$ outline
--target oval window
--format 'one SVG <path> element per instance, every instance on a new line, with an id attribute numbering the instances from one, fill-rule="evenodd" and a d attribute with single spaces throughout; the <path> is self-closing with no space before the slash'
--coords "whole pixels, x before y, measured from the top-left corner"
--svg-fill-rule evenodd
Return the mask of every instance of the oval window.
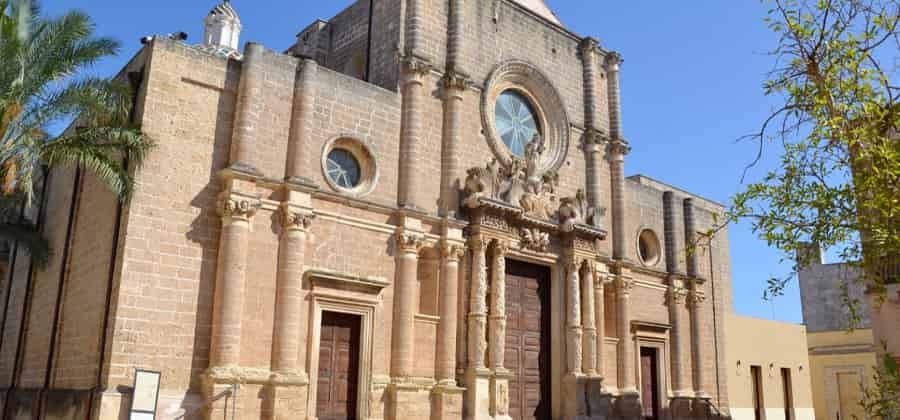
<path id="1" fill-rule="evenodd" d="M 646 229 L 640 233 L 638 240 L 638 251 L 639 257 L 642 263 L 649 266 L 656 265 L 660 259 L 660 245 L 657 235 L 652 230 Z"/>

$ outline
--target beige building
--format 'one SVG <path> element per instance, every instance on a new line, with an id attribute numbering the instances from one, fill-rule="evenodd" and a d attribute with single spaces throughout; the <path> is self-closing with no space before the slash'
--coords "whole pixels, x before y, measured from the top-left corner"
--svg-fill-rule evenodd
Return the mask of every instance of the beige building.
<path id="1" fill-rule="evenodd" d="M 727 344 L 728 366 L 728 382 L 732 419 L 737 420 L 810 420 L 823 418 L 814 414 L 811 387 L 811 374 L 810 363 L 807 353 L 807 338 L 804 326 L 768 320 L 745 317 L 729 314 L 726 319 L 726 328 L 730 331 Z"/>
<path id="2" fill-rule="evenodd" d="M 642 139 L 625 140 L 620 103 L 620 55 L 594 39 L 570 32 L 540 0 L 359 0 L 330 20 L 311 23 L 284 54 L 251 42 L 238 53 L 239 17 L 227 0 L 208 15 L 203 46 L 193 46 L 159 36 L 147 43 L 120 74 L 136 87 L 135 118 L 158 145 L 142 168 L 136 169 L 137 189 L 128 204 L 120 205 L 88 172 L 60 169 L 46 180 L 44 200 L 26 213 L 41 224 L 55 251 L 48 269 L 36 271 L 21 248 L 9 253 L 10 274 L 2 284 L 3 319 L 0 364 L 3 410 L 10 418 L 119 419 L 145 400 L 144 387 L 133 399 L 136 368 L 161 372 L 156 418 L 261 419 L 664 419 L 709 418 L 728 413 L 729 398 L 724 325 L 732 303 L 728 232 L 703 241 L 698 234 L 712 227 L 723 206 L 645 176 L 625 177 L 627 155 Z"/>

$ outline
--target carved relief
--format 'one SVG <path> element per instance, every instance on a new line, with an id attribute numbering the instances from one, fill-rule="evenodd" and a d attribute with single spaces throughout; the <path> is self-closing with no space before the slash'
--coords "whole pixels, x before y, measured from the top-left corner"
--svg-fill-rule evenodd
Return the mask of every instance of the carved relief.
<path id="1" fill-rule="evenodd" d="M 538 252 L 546 252 L 550 243 L 550 236 L 548 232 L 544 232 L 537 228 L 523 228 L 519 230 L 520 238 L 520 244 L 523 249 L 529 249 Z"/>
<path id="2" fill-rule="evenodd" d="M 498 384 L 497 407 L 497 413 L 500 415 L 508 415 L 509 397 L 508 384 L 505 382 L 501 382 Z"/>
<path id="3" fill-rule="evenodd" d="M 481 224 L 484 226 L 489 227 L 500 230 L 506 232 L 511 232 L 513 229 L 508 220 L 504 218 L 494 215 L 484 215 L 481 220 Z"/>
<path id="4" fill-rule="evenodd" d="M 605 215 L 607 209 L 601 208 L 596 208 L 589 206 L 584 190 L 579 189 L 574 197 L 566 197 L 561 199 L 560 206 L 557 212 L 557 217 L 560 224 L 560 229 L 565 232 L 572 232 L 577 224 L 585 224 L 596 227 L 602 227 L 602 219 Z"/>
<path id="5" fill-rule="evenodd" d="M 229 197 L 225 198 L 221 198 L 218 203 L 218 212 L 222 217 L 226 217 L 244 219 L 250 219 L 261 208 L 262 204 L 260 198 L 254 198 Z"/>
<path id="6" fill-rule="evenodd" d="M 566 284 L 568 305 L 567 306 L 567 318 L 569 326 L 580 326 L 580 286 L 579 268 L 577 264 L 573 263 L 570 263 L 567 268 L 567 280 Z"/>
<path id="7" fill-rule="evenodd" d="M 316 218 L 315 214 L 294 209 L 287 206 L 283 206 L 281 215 L 282 217 L 283 226 L 287 229 L 296 229 L 305 231 L 309 229 L 313 220 Z"/>

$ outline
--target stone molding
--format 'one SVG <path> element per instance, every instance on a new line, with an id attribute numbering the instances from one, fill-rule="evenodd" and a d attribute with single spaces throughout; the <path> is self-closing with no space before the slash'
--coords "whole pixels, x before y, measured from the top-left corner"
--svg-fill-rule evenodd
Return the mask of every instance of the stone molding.
<path id="1" fill-rule="evenodd" d="M 232 366 L 225 366 L 223 367 L 215 367 L 207 369 L 203 376 L 204 381 L 209 385 L 222 384 L 272 384 L 286 386 L 300 386 L 309 384 L 309 380 L 306 372 L 274 372 L 265 368 L 256 368 Z"/>

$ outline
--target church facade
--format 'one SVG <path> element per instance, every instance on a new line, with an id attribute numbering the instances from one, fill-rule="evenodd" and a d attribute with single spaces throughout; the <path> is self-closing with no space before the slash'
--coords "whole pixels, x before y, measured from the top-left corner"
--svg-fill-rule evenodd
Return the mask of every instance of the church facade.
<path id="1" fill-rule="evenodd" d="M 687 419 L 726 416 L 728 402 L 723 323 L 732 301 L 728 232 L 706 237 L 724 210 L 721 205 L 645 176 L 624 176 L 628 153 L 641 142 L 626 140 L 620 104 L 620 53 L 565 28 L 541 0 L 359 0 L 330 20 L 311 23 L 285 53 L 250 42 L 239 52 L 240 18 L 227 0 L 209 14 L 202 46 L 158 36 L 148 42 L 120 74 L 136 87 L 135 118 L 158 144 L 143 167 L 136 169 L 137 189 L 128 203 L 121 205 L 87 172 L 60 168 L 49 175 L 44 202 L 29 211 L 57 250 L 45 270 L 35 270 L 21 251 L 10 254 L 0 361 L 5 412 L 17 417 L 124 419 L 133 405 L 135 369 L 161 372 L 156 418 L 257 419 Z"/>

